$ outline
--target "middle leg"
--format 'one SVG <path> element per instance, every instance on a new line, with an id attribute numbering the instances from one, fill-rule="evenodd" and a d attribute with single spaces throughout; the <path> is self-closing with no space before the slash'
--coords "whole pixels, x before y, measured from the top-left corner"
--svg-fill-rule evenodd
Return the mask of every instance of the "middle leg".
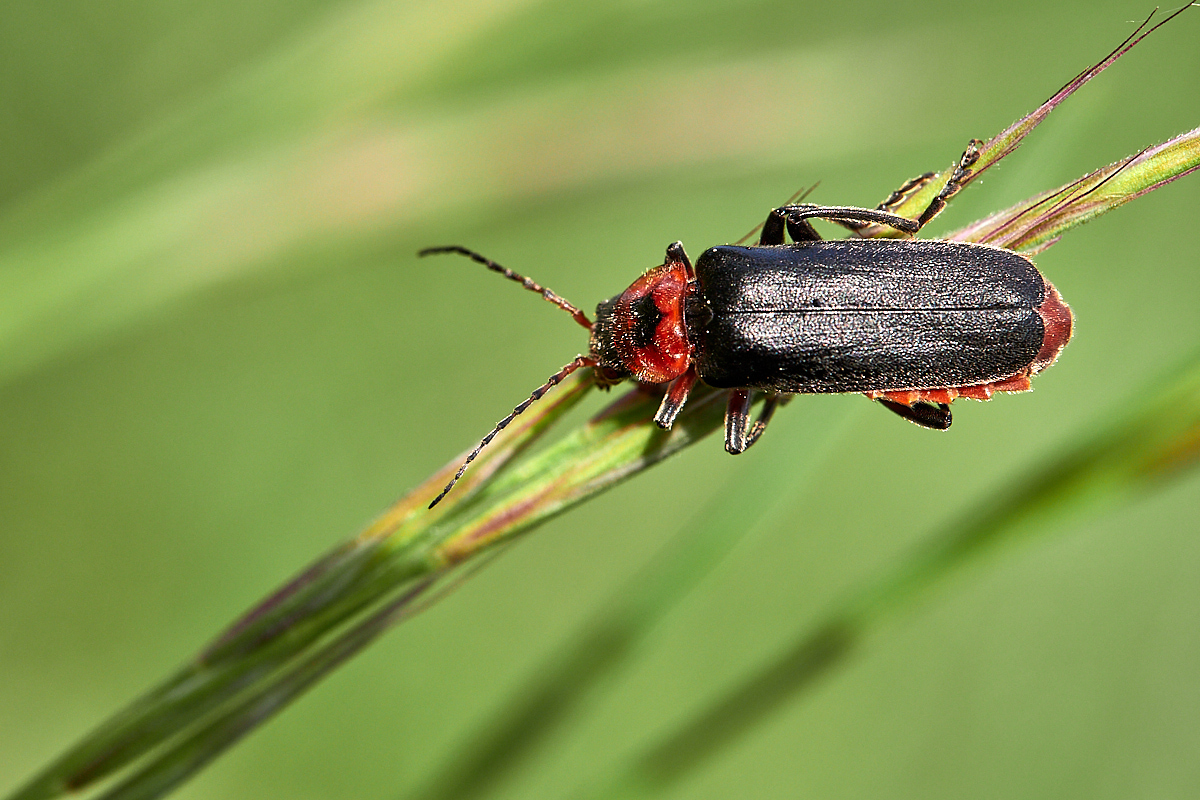
<path id="1" fill-rule="evenodd" d="M 759 245 L 774 245 L 783 244 L 785 231 L 797 242 L 822 240 L 820 236 L 812 226 L 808 219 L 824 219 L 832 221 L 860 221 L 885 225 L 906 233 L 915 233 L 919 228 L 919 222 L 884 211 L 848 206 L 820 206 L 812 204 L 797 204 L 773 209 L 763 227 Z"/>
<path id="2" fill-rule="evenodd" d="M 758 418 L 751 427 L 749 415 L 751 396 L 749 389 L 735 389 L 730 392 L 725 419 L 725 450 L 731 454 L 740 454 L 758 441 L 781 401 L 780 396 L 771 392 L 767 395 Z"/>
<path id="3" fill-rule="evenodd" d="M 981 140 L 972 139 L 940 191 L 931 200 L 916 220 L 918 231 L 922 228 L 942 211 L 952 197 L 960 191 L 973 173 L 973 166 L 978 160 L 980 147 L 984 144 Z M 907 181 L 896 190 L 875 209 L 879 211 L 894 213 L 900 207 L 919 193 L 938 176 L 938 173 L 928 172 Z M 859 220 L 833 219 L 835 223 L 855 232 L 860 233 L 870 226 L 870 222 Z"/>

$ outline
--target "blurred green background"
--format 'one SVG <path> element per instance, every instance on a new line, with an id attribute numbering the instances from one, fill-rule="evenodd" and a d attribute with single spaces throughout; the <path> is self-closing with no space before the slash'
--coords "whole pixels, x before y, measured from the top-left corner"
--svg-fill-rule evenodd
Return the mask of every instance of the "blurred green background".
<path id="1" fill-rule="evenodd" d="M 585 308 L 621 289 L 680 238 L 692 253 L 739 238 L 797 189 L 819 180 L 818 203 L 873 205 L 911 175 L 948 166 L 971 137 L 991 137 L 1118 43 L 1151 9 L 1131 2 L 962 4 L 731 2 L 230 2 L 25 2 L 7 3 L 0 35 L 0 543 L 0 792 L 8 789 L 186 658 L 237 614 L 460 451 L 586 343 L 565 316 L 467 261 L 415 259 L 418 247 L 459 242 L 529 274 Z M 494 797 L 564 796 L 608 775 L 792 643 L 827 606 L 988 494 L 1102 423 L 1200 342 L 1200 176 L 1191 176 L 1072 233 L 1037 260 L 1077 313 L 1077 338 L 1031 394 L 957 406 L 955 429 L 941 436 L 904 423 L 858 396 L 797 398 L 752 453 L 731 460 L 715 439 L 542 528 L 440 604 L 404 625 L 182 789 L 179 798 L 405 797 L 460 757 L 463 744 L 537 674 L 538 665 L 670 540 L 783 469 L 793 490 L 765 494 L 745 540 L 534 758 L 497 786 Z M 1115 513 L 1064 519 L 1061 535 L 999 552 L 873 635 L 858 657 L 677 784 L 673 797 L 1187 797 L 1200 789 L 1200 477 L 1194 475 Z M 957 198 L 932 232 L 945 231 L 1200 124 L 1200 12 L 1190 12 L 1158 32 L 1053 114 L 1019 151 Z"/>

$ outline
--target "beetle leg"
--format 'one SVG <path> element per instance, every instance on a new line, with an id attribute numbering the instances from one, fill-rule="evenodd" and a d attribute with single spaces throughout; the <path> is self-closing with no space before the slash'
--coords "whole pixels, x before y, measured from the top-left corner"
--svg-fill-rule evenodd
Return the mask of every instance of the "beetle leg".
<path id="1" fill-rule="evenodd" d="M 895 213 L 895 208 L 913 195 L 936 177 L 936 172 L 927 172 L 906 182 L 893 192 L 882 203 L 877 206 L 877 210 Z"/>
<path id="2" fill-rule="evenodd" d="M 673 380 L 670 385 L 654 418 L 654 422 L 662 429 L 669 430 L 683 407 L 698 377 L 694 368 L 693 366 L 683 374 Z"/>
<path id="3" fill-rule="evenodd" d="M 961 190 L 962 186 L 973 172 L 973 167 L 979 157 L 979 149 L 983 142 L 972 138 L 960 159 L 953 172 L 941 190 L 928 205 L 917 220 L 918 230 L 923 227 L 935 217 L 946 205 L 948 200 Z"/>
<path id="4" fill-rule="evenodd" d="M 683 247 L 682 242 L 676 241 L 667 247 L 665 256 L 664 265 L 678 264 L 683 266 L 688 280 L 693 280 L 695 275 L 693 266 Z"/>
<path id="5" fill-rule="evenodd" d="M 907 420 L 923 427 L 939 430 L 946 430 L 951 426 L 952 416 L 949 405 L 944 403 L 933 403 L 921 401 L 908 405 L 884 398 L 876 398 L 877 402 Z"/>
<path id="6" fill-rule="evenodd" d="M 795 227 L 789 223 L 787 213 L 788 205 L 771 211 L 762 227 L 759 242 L 759 246 L 781 245 L 785 243 L 785 234 L 789 228 L 793 228 L 792 235 L 794 241 L 820 241 L 822 238 L 810 224 L 804 221 L 798 222 Z"/>
<path id="7" fill-rule="evenodd" d="M 814 241 L 821 239 L 807 219 L 824 219 L 835 222 L 846 221 L 882 224 L 905 233 L 915 233 L 919 228 L 918 222 L 886 211 L 848 206 L 821 206 L 810 204 L 796 204 L 773 209 L 763 230 L 764 238 L 769 232 L 774 236 L 779 236 L 780 242 L 760 242 L 765 244 L 782 243 L 782 231 L 776 231 L 784 226 L 794 241 Z"/>
<path id="8" fill-rule="evenodd" d="M 915 222 L 915 228 L 900 226 L 899 230 L 911 233 L 917 232 L 938 215 L 945 207 L 950 199 L 962 189 L 964 184 L 973 173 L 973 168 L 979 157 L 979 150 L 983 142 L 976 139 L 972 139 L 940 191 L 930 202 Z M 891 194 L 876 210 L 883 212 L 891 212 L 922 189 L 938 175 L 935 173 L 926 173 L 908 181 Z M 834 222 L 856 232 L 860 232 L 869 225 L 863 220 L 830 219 Z M 882 223 L 891 227 L 898 227 L 888 222 Z"/>
<path id="9" fill-rule="evenodd" d="M 882 202 L 877 206 L 875 210 L 895 213 L 896 208 L 919 191 L 936 176 L 936 172 L 928 172 L 907 181 L 894 191 Z M 858 232 L 871 224 L 863 221 L 831 220 L 837 224 L 852 231 Z"/>
<path id="10" fill-rule="evenodd" d="M 777 407 L 790 399 L 791 395 L 783 397 L 772 393 L 767 395 L 758 417 L 746 438 L 746 449 L 756 443 L 763 433 L 767 425 L 770 421 Z"/>
<path id="11" fill-rule="evenodd" d="M 748 446 L 749 413 L 751 401 L 750 391 L 746 389 L 736 389 L 730 391 L 725 418 L 725 450 L 731 454 L 738 454 L 744 451 Z"/>
<path id="12" fill-rule="evenodd" d="M 763 226 L 759 242 L 759 246 L 781 245 L 785 243 L 785 232 L 789 234 L 794 242 L 815 241 L 821 241 L 822 237 L 805 218 L 794 217 L 792 212 L 797 206 L 784 206 L 779 208 L 772 210 Z M 806 205 L 802 208 L 818 208 Z"/>
<path id="13" fill-rule="evenodd" d="M 725 449 L 731 454 L 740 454 L 759 440 L 780 401 L 780 396 L 772 393 L 767 395 L 757 420 L 751 426 L 749 416 L 751 401 L 750 389 L 738 389 L 730 392 L 725 419 Z"/>

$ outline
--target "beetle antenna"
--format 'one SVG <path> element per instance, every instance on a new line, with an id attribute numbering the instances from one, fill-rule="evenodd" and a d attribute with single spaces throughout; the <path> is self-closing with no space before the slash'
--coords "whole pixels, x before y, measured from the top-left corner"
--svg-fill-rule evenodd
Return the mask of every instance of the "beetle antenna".
<path id="1" fill-rule="evenodd" d="M 455 475 L 436 498 L 429 505 L 430 510 L 437 505 L 455 485 L 464 474 L 469 465 L 490 442 L 493 438 L 531 405 L 538 400 L 551 388 L 580 368 L 594 366 L 598 363 L 592 356 L 579 356 L 553 375 L 542 385 L 532 393 L 530 397 L 515 407 L 513 411 L 499 422 L 480 442 L 476 448 L 466 457 Z"/>
<path id="2" fill-rule="evenodd" d="M 592 323 L 585 313 L 551 290 L 542 286 L 530 279 L 502 266 L 474 251 L 457 245 L 427 248 L 418 252 L 418 256 L 442 253 L 455 253 L 465 256 L 513 281 L 520 283 L 524 288 L 539 294 L 546 300 L 566 311 L 582 326 L 591 330 Z"/>

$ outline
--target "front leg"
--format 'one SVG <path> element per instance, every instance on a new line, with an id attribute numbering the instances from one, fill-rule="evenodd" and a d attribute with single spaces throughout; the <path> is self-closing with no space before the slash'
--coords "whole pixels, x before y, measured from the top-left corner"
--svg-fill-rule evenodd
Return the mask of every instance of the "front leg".
<path id="1" fill-rule="evenodd" d="M 694 365 L 670 383 L 667 391 L 654 418 L 654 422 L 662 429 L 670 430 L 676 418 L 681 411 L 688 397 L 698 378 Z"/>

